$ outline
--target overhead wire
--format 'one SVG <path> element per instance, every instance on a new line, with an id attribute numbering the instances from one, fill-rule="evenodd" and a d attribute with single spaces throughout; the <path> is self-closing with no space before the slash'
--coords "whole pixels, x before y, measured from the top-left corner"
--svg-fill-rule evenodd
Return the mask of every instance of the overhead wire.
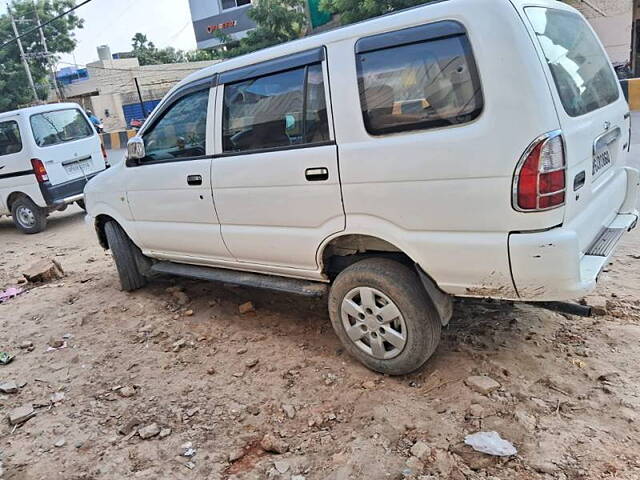
<path id="1" fill-rule="evenodd" d="M 1 49 L 14 42 L 32 33 L 37 31 L 42 28 L 65 16 L 83 6 L 91 2 L 93 0 L 86 0 L 81 3 L 49 20 L 36 26 L 28 31 L 16 36 L 0 45 L 0 49 Z"/>

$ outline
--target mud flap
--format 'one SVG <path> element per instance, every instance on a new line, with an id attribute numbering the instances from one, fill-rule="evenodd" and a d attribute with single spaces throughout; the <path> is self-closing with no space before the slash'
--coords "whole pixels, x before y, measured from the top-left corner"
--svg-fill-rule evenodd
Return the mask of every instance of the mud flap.
<path id="1" fill-rule="evenodd" d="M 414 264 L 424 287 L 426 291 L 433 303 L 440 317 L 442 325 L 445 326 L 450 322 L 453 314 L 453 303 L 451 295 L 447 294 L 441 290 L 439 288 L 435 282 L 426 274 L 418 264 Z"/>

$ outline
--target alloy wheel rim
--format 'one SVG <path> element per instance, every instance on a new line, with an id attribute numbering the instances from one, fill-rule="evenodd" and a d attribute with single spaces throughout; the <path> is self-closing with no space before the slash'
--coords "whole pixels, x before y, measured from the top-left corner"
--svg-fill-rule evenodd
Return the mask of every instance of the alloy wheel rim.
<path id="1" fill-rule="evenodd" d="M 388 360 L 399 356 L 406 346 L 407 338 L 407 332 L 406 323 L 402 314 L 396 304 L 386 295 L 375 288 L 362 286 L 353 289 L 344 296 L 341 306 L 341 317 L 343 326 L 350 340 L 361 350 L 367 354 L 379 360 Z"/>

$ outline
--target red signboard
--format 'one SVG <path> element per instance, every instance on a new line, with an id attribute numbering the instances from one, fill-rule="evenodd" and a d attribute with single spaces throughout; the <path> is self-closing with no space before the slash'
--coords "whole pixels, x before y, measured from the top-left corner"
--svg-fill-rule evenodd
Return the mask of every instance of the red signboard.
<path id="1" fill-rule="evenodd" d="M 219 30 L 236 27 L 238 23 L 237 20 L 231 20 L 226 22 L 214 25 L 210 25 L 207 27 L 207 31 L 211 34 Z"/>

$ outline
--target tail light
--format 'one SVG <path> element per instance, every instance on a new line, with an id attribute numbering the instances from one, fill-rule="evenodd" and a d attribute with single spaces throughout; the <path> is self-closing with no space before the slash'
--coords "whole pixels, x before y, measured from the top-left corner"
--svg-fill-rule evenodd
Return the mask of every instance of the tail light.
<path id="1" fill-rule="evenodd" d="M 519 163 L 514 177 L 513 188 L 513 205 L 516 210 L 524 212 L 532 212 L 548 210 L 564 205 L 566 190 L 566 164 L 564 144 L 561 132 L 555 131 L 538 138 L 526 150 Z"/>
<path id="2" fill-rule="evenodd" d="M 107 151 L 104 145 L 104 143 L 101 143 L 101 149 L 103 157 L 105 161 L 105 163 L 107 163 L 108 157 Z"/>
<path id="3" fill-rule="evenodd" d="M 38 183 L 43 183 L 48 181 L 49 179 L 46 169 L 43 163 L 40 159 L 31 159 L 31 163 Z"/>

